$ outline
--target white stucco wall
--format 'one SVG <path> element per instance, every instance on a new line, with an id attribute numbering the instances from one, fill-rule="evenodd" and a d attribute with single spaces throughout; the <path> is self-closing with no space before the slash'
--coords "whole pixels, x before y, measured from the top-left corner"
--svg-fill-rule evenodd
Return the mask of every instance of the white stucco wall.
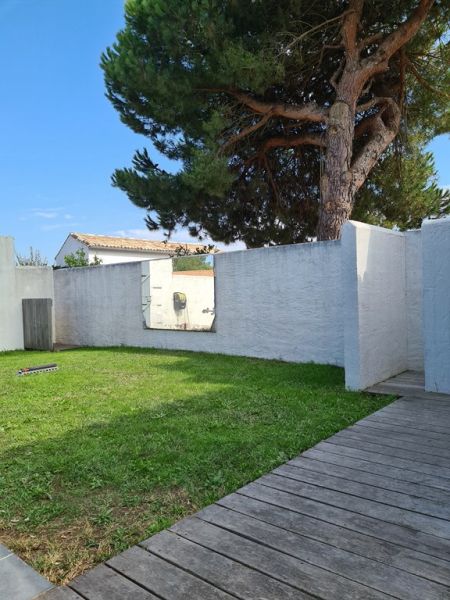
<path id="1" fill-rule="evenodd" d="M 342 239 L 344 268 L 343 273 L 345 322 L 345 358 L 346 386 L 351 389 L 363 389 L 403 371 L 408 368 L 405 243 L 405 234 L 350 221 L 344 225 Z"/>
<path id="2" fill-rule="evenodd" d="M 434 221 L 425 221 L 422 227 L 423 275 L 424 347 L 425 381 L 425 390 L 432 391 L 450 393 L 450 218 Z"/>
<path id="3" fill-rule="evenodd" d="M 21 327 L 18 326 L 17 319 L 15 267 L 15 261 L 14 242 L 12 237 L 0 237 L 0 351 L 23 348 L 23 335 L 21 335 Z"/>
<path id="4" fill-rule="evenodd" d="M 93 261 L 95 256 L 102 260 L 102 264 L 114 264 L 128 262 L 145 261 L 151 259 L 158 259 L 170 256 L 159 252 L 141 252 L 131 251 L 109 250 L 101 249 L 95 250 L 89 249 L 88 255 L 91 262 Z"/>
<path id="5" fill-rule="evenodd" d="M 57 341 L 64 343 L 99 346 L 124 344 L 134 346 L 183 349 L 280 359 L 302 362 L 309 361 L 342 365 L 344 360 L 340 242 L 322 242 L 225 253 L 215 256 L 216 286 L 216 332 L 162 331 L 145 329 L 141 291 L 141 263 L 133 263 L 86 268 L 58 270 L 54 273 Z"/>
<path id="6" fill-rule="evenodd" d="M 407 323 L 407 368 L 410 370 L 423 371 L 424 367 L 423 336 L 423 328 L 422 275 L 422 235 L 420 230 L 410 231 L 405 233 L 405 255 L 406 277 L 406 301 Z"/>
<path id="7" fill-rule="evenodd" d="M 53 270 L 49 267 L 17 267 L 15 263 L 14 239 L 10 237 L 0 237 L 0 351 L 9 350 L 23 349 L 22 298 L 54 298 L 53 287 Z"/>
<path id="8" fill-rule="evenodd" d="M 64 267 L 65 265 L 64 257 L 67 255 L 74 254 L 77 250 L 82 249 L 85 251 L 86 255 L 88 255 L 88 250 L 87 246 L 74 238 L 70 236 L 68 236 L 59 251 L 55 258 L 54 262 L 55 266 Z"/>
<path id="9" fill-rule="evenodd" d="M 215 286 L 214 277 L 206 275 L 183 275 L 182 272 L 175 272 L 172 277 L 172 294 L 176 292 L 181 292 L 185 294 L 187 299 L 186 308 L 176 311 L 176 318 L 177 326 L 181 325 L 187 329 L 210 330 L 213 326 L 215 307 Z M 172 302 L 172 311 L 173 309 L 173 300 Z"/>

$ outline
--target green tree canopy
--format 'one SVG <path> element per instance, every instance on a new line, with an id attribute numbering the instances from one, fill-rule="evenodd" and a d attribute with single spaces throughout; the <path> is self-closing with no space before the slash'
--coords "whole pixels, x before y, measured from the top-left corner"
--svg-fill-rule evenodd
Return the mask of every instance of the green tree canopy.
<path id="1" fill-rule="evenodd" d="M 64 262 L 66 267 L 73 268 L 77 267 L 98 266 L 102 263 L 102 259 L 98 258 L 97 255 L 94 255 L 93 261 L 89 262 L 89 259 L 84 249 L 80 248 L 74 252 L 64 256 Z"/>
<path id="2" fill-rule="evenodd" d="M 211 270 L 213 267 L 213 260 L 211 256 L 199 255 L 189 255 L 176 257 L 172 259 L 173 265 L 173 271 L 179 271 L 202 270 Z"/>
<path id="3" fill-rule="evenodd" d="M 147 227 L 171 231 L 178 225 L 188 227 L 193 235 L 209 234 L 214 239 L 229 242 L 242 240 L 249 246 L 303 241 L 315 233 L 320 214 L 323 237 L 332 237 L 352 212 L 372 221 L 404 225 L 436 212 L 445 202 L 432 182 L 433 164 L 423 147 L 434 135 L 450 131 L 448 50 L 449 3 L 443 0 L 338 0 L 128 0 L 125 10 L 126 24 L 102 59 L 108 96 L 126 125 L 149 138 L 159 151 L 182 166 L 176 174 L 163 170 L 151 160 L 146 149 L 136 152 L 131 168 L 115 170 L 112 183 L 126 192 L 133 203 L 147 210 Z M 398 184 L 399 168 L 404 175 L 401 181 L 414 190 L 413 199 Z M 396 150 L 390 145 L 397 135 Z"/>

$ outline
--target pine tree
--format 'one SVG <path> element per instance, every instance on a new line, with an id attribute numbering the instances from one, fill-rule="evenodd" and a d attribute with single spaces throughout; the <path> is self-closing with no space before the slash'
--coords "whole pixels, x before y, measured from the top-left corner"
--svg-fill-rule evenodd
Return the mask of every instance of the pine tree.
<path id="1" fill-rule="evenodd" d="M 342 223 L 353 213 L 368 214 L 374 220 L 379 211 L 375 200 L 393 192 L 396 184 L 392 144 L 400 131 L 413 133 L 407 152 L 395 155 L 410 165 L 415 161 L 431 163 L 423 151 L 423 143 L 438 133 L 450 131 L 449 105 L 446 91 L 450 78 L 448 67 L 449 43 L 447 35 L 450 4 L 441 0 L 321 0 L 245 0 L 224 2 L 217 0 L 127 0 L 126 26 L 102 58 L 108 96 L 126 125 L 149 138 L 160 152 L 180 163 L 181 169 L 173 175 L 152 162 L 146 149 L 136 153 L 132 167 L 115 171 L 112 183 L 127 193 L 131 201 L 147 210 L 147 227 L 171 231 L 178 225 L 187 226 L 194 235 L 208 234 L 216 241 L 242 240 L 249 246 L 302 241 L 317 232 L 320 239 L 338 238 Z M 406 198 L 399 198 L 395 217 L 399 222 L 416 221 L 420 203 L 428 215 L 431 170 L 404 166 L 414 176 L 415 188 L 425 195 L 411 210 Z"/>

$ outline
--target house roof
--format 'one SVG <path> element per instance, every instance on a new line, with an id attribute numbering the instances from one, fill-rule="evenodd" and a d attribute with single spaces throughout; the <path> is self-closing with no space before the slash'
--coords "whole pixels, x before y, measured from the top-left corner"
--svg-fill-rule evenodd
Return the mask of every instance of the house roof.
<path id="1" fill-rule="evenodd" d="M 70 236 L 85 244 L 88 248 L 147 252 L 154 252 L 167 253 L 182 248 L 194 252 L 198 250 L 203 251 L 204 247 L 202 244 L 160 241 L 132 238 L 107 236 L 103 235 L 76 233 L 74 231 Z"/>
<path id="2" fill-rule="evenodd" d="M 174 271 L 173 274 L 175 276 L 199 276 L 214 277 L 214 270 L 212 269 L 200 269 L 198 270 Z"/>

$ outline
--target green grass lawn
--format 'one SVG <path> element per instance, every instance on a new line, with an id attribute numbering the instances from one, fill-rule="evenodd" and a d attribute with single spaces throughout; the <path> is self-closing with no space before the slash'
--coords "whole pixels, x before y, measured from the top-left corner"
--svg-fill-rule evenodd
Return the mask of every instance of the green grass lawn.
<path id="1" fill-rule="evenodd" d="M 182 352 L 122 348 L 73 350 L 60 353 L 20 352 L 0 354 L 0 540 L 55 583 L 65 582 L 86 569 L 245 484 L 316 443 L 386 404 L 390 399 L 349 392 L 344 390 L 343 370 L 335 367 Z M 19 368 L 57 361 L 59 371 L 25 377 L 15 376 Z"/>

